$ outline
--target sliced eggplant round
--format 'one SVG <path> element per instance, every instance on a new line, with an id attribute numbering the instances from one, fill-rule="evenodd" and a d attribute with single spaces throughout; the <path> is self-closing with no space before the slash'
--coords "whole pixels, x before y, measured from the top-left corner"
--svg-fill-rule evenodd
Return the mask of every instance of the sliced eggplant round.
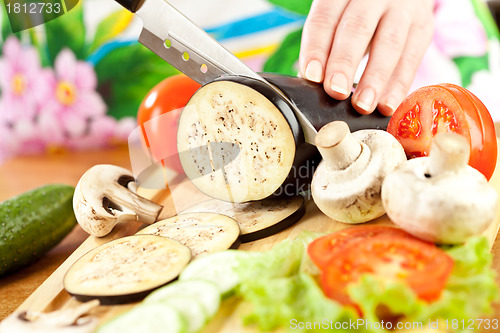
<path id="1" fill-rule="evenodd" d="M 240 232 L 240 228 L 237 222 L 233 219 L 224 215 L 212 213 L 191 213 L 179 215 L 163 220 L 157 222 L 139 231 L 137 234 L 147 234 L 173 238 L 191 249 L 193 257 L 197 257 L 211 253 L 236 248 L 240 245 L 241 241 L 239 240 Z"/>
<path id="2" fill-rule="evenodd" d="M 305 213 L 305 201 L 303 196 L 299 195 L 298 196 L 279 198 L 270 198 L 258 201 L 243 203 L 230 203 L 214 199 L 202 202 L 183 211 L 183 213 L 204 212 L 209 212 L 221 214 L 228 216 L 236 220 L 240 227 L 241 231 L 241 241 L 244 242 L 254 241 L 277 233 L 289 227 L 297 222 Z"/>
<path id="3" fill-rule="evenodd" d="M 191 260 L 191 250 L 179 242 L 168 238 L 151 235 L 135 235 L 118 239 L 102 245 L 90 251 L 75 262 L 66 273 L 63 283 L 66 291 L 80 301 L 86 301 L 92 299 L 99 299 L 102 304 L 117 304 L 131 302 L 142 299 L 151 291 L 175 279 Z"/>
<path id="4" fill-rule="evenodd" d="M 288 122 L 278 107 L 261 93 L 243 84 L 229 81 L 215 81 L 204 86 L 197 91 L 183 110 L 178 126 L 177 143 L 181 164 L 187 176 L 200 191 L 216 199 L 233 202 L 243 202 L 263 199 L 273 194 L 283 184 L 290 172 L 294 161 L 296 148 L 296 139 Z"/>

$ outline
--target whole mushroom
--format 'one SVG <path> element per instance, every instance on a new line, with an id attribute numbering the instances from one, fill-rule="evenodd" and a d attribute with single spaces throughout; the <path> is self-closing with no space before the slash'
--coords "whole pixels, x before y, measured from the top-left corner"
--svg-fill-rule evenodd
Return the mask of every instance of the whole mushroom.
<path id="1" fill-rule="evenodd" d="M 73 207 L 76 218 L 83 230 L 90 234 L 98 237 L 102 237 L 110 233 L 116 224 L 121 222 L 138 221 L 149 224 L 154 223 L 157 219 L 163 207 L 135 193 L 137 185 L 133 176 L 127 169 L 112 165 L 101 164 L 93 167 L 86 171 L 79 181 L 75 189 L 73 200 Z"/>
<path id="2" fill-rule="evenodd" d="M 336 121 L 323 126 L 316 136 L 315 143 L 323 158 L 314 174 L 311 187 L 314 201 L 320 210 L 328 216 L 335 220 L 346 223 L 361 223 L 369 221 L 383 215 L 384 211 L 380 194 L 382 182 L 386 175 L 406 160 L 405 152 L 397 140 L 387 132 L 380 130 L 362 130 L 351 133 L 348 126 L 345 122 Z"/>
<path id="3" fill-rule="evenodd" d="M 437 243 L 448 244 L 455 244 L 462 243 L 472 236 L 482 234 L 496 217 L 498 196 L 497 191 L 487 181 L 483 174 L 468 165 L 470 149 L 465 137 L 452 133 L 440 133 L 434 137 L 429 157 L 423 157 L 410 160 L 385 178 L 382 189 L 383 204 L 389 218 L 396 224 L 406 231 L 422 239 Z"/>

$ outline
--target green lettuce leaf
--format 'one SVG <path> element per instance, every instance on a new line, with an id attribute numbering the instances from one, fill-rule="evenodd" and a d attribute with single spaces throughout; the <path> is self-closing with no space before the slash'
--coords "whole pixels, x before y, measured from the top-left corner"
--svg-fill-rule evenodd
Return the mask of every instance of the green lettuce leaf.
<path id="1" fill-rule="evenodd" d="M 279 244 L 269 251 L 246 257 L 236 269 L 241 278 L 238 292 L 240 297 L 252 305 L 251 310 L 244 319 L 244 323 L 257 325 L 263 331 L 272 330 L 280 327 L 295 331 L 310 331 L 330 329 L 339 332 L 360 332 L 375 333 L 388 332 L 376 324 L 389 320 L 393 323 L 400 321 L 415 325 L 421 324 L 421 328 L 428 328 L 429 320 L 457 319 L 474 319 L 491 312 L 493 301 L 498 300 L 498 288 L 495 282 L 495 273 L 491 268 L 492 257 L 487 240 L 483 237 L 472 238 L 465 245 L 443 248 L 454 260 L 454 267 L 440 298 L 436 301 L 429 304 L 417 298 L 409 286 L 401 282 L 388 281 L 372 275 L 365 275 L 356 283 L 349 286 L 348 292 L 352 300 L 358 304 L 365 320 L 359 325 L 359 319 L 354 309 L 343 306 L 325 297 L 313 276 L 317 275 L 304 263 L 309 260 L 306 251 L 308 243 L 319 235 L 309 233 L 292 240 L 287 240 Z M 331 328 L 334 323 L 346 323 L 345 329 Z M 308 325 L 316 322 L 316 327 Z"/>
<path id="2" fill-rule="evenodd" d="M 473 319 L 492 312 L 492 302 L 498 299 L 498 288 L 495 282 L 495 273 L 491 268 L 492 257 L 487 240 L 483 237 L 471 238 L 465 245 L 450 247 L 444 250 L 454 259 L 454 267 L 440 298 L 436 301 L 429 304 L 417 298 L 410 287 L 401 282 L 390 282 L 374 276 L 368 275 L 363 276 L 358 283 L 353 284 L 347 289 L 352 300 L 360 306 L 366 320 L 372 322 L 380 322 L 387 313 L 409 322 L 421 322 L 423 326 L 428 325 L 429 319 L 448 319 L 465 320 Z"/>
<path id="3" fill-rule="evenodd" d="M 357 317 L 353 310 L 342 306 L 335 302 L 325 297 L 312 276 L 302 273 L 293 276 L 280 278 L 258 280 L 250 285 L 244 285 L 241 290 L 243 299 L 252 303 L 252 312 L 244 318 L 244 324 L 256 324 L 260 330 L 265 331 L 273 330 L 281 327 L 288 328 L 293 331 L 320 331 L 334 327 L 334 323 L 343 323 L 356 322 Z M 335 330 L 339 332 L 351 332 L 346 324 L 346 329 Z"/>
<path id="4" fill-rule="evenodd" d="M 242 258 L 235 269 L 238 274 L 243 285 L 250 285 L 259 280 L 286 277 L 296 275 L 299 270 L 305 247 L 301 241 L 297 240 L 286 240 L 266 252 L 257 252 L 249 258 Z"/>

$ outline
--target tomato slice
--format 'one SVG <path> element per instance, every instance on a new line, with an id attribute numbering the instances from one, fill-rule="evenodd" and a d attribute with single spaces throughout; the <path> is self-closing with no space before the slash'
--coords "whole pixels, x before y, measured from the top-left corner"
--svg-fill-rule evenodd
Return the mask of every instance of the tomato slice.
<path id="1" fill-rule="evenodd" d="M 399 228 L 387 226 L 373 225 L 371 226 L 359 226 L 347 228 L 321 237 L 316 239 L 310 243 L 307 250 L 310 258 L 320 269 L 324 269 L 332 259 L 338 256 L 339 251 L 349 244 L 363 239 L 380 235 L 392 235 L 401 237 L 416 238 Z"/>
<path id="2" fill-rule="evenodd" d="M 395 136 L 403 146 L 409 158 L 427 156 L 429 152 L 433 136 L 440 132 L 453 132 L 461 135 L 467 139 L 471 149 L 469 164 L 484 174 L 490 180 L 496 165 L 497 151 L 496 134 L 492 118 L 488 111 L 478 98 L 464 88 L 451 84 L 441 84 L 420 88 L 407 97 L 392 116 L 388 126 L 387 131 Z"/>
<path id="3" fill-rule="evenodd" d="M 468 104 L 469 109 L 477 109 L 477 116 L 476 120 L 483 133 L 480 139 L 470 143 L 475 147 L 471 151 L 470 165 L 486 175 L 492 175 L 496 167 L 497 153 L 497 142 L 495 128 L 493 120 L 487 108 L 473 93 L 466 89 L 452 84 L 441 84 L 445 87 L 450 90 L 454 91 L 454 95 L 458 97 L 464 96 L 468 98 L 471 104 Z M 491 163 L 492 159 L 496 163 Z M 465 102 L 464 105 L 468 105 Z"/>
<path id="4" fill-rule="evenodd" d="M 401 281 L 408 284 L 420 299 L 430 302 L 438 299 L 453 268 L 453 260 L 443 251 L 434 245 L 415 239 L 393 235 L 382 234 L 371 238 L 366 238 L 362 241 L 351 243 L 341 249 L 334 259 L 327 264 L 321 276 L 321 284 L 327 296 L 345 305 L 355 305 L 349 297 L 346 289 L 350 283 L 357 282 L 363 274 L 372 274 L 387 280 Z"/>

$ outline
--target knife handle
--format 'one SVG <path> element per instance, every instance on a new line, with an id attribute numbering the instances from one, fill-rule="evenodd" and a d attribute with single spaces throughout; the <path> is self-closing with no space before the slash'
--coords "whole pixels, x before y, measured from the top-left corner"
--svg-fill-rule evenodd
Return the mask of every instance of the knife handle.
<path id="1" fill-rule="evenodd" d="M 134 13 L 141 7 L 144 1 L 145 0 L 116 0 L 116 2 L 117 2 L 128 10 Z"/>

